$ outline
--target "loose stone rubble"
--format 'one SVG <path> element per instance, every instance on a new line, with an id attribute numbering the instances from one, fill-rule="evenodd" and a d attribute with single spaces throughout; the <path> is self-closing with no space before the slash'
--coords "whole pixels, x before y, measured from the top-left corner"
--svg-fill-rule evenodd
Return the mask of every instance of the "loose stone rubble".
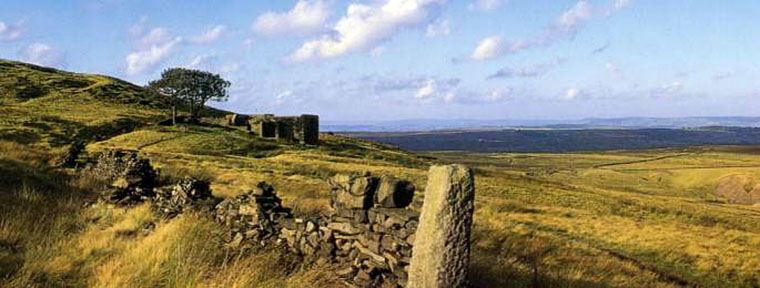
<path id="1" fill-rule="evenodd" d="M 148 200 L 154 196 L 154 188 L 157 182 L 158 176 L 158 172 L 151 165 L 149 160 L 145 159 L 140 159 L 136 154 L 117 151 L 111 151 L 99 154 L 96 163 L 84 169 L 92 176 L 97 177 L 105 181 L 109 182 L 108 188 L 101 193 L 101 198 L 105 201 L 109 203 L 121 205 L 127 205 Z"/>
<path id="2" fill-rule="evenodd" d="M 260 182 L 255 189 L 245 194 L 224 200 L 215 207 L 215 218 L 217 222 L 221 223 L 229 228 L 229 232 L 230 246 L 234 248 L 240 247 L 246 243 L 267 243 L 262 241 L 269 240 L 278 233 L 277 226 L 283 218 L 293 218 L 290 209 L 282 207 L 281 200 L 275 193 L 274 188 L 264 182 Z"/>
<path id="3" fill-rule="evenodd" d="M 154 210 L 166 218 L 173 218 L 185 210 L 192 209 L 198 211 L 209 211 L 213 210 L 216 203 L 215 199 L 212 195 L 209 182 L 188 177 L 181 180 L 173 186 L 156 189 L 156 193 L 152 205 Z"/>

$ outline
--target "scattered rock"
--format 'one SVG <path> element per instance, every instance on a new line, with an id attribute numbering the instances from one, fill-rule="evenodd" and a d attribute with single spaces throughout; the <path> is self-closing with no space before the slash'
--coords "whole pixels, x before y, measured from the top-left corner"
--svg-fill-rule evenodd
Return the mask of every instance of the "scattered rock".
<path id="1" fill-rule="evenodd" d="M 153 209 L 166 218 L 172 218 L 186 210 L 192 209 L 197 210 L 205 210 L 210 211 L 215 206 L 216 202 L 211 192 L 209 182 L 188 177 L 181 180 L 171 188 L 166 188 L 158 189 L 153 202 Z"/>

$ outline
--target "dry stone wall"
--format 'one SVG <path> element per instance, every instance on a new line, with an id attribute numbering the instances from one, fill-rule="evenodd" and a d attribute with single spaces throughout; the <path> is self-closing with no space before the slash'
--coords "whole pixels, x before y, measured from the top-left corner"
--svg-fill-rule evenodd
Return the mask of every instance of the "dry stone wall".
<path id="1" fill-rule="evenodd" d="M 98 155 L 95 163 L 92 163 L 84 168 L 85 173 L 98 178 L 109 183 L 108 188 L 101 192 L 101 198 L 105 201 L 113 204 L 124 205 L 140 202 L 151 199 L 155 194 L 153 190 L 156 185 L 159 175 L 157 170 L 153 169 L 148 159 L 140 159 L 136 154 L 117 151 L 109 151 Z"/>
<path id="2" fill-rule="evenodd" d="M 291 252 L 313 261 L 334 263 L 343 268 L 336 272 L 349 286 L 364 287 L 405 287 L 415 234 L 419 221 L 419 213 L 406 209 L 414 194 L 414 187 L 410 182 L 389 177 L 374 177 L 368 174 L 360 175 L 338 175 L 329 180 L 333 197 L 331 202 L 332 212 L 308 218 L 296 218 L 284 207 L 271 186 L 261 182 L 255 191 L 222 201 L 216 208 L 216 220 L 230 228 L 230 246 L 239 247 L 248 243 L 258 243 L 264 245 L 279 245 Z"/>
<path id="3" fill-rule="evenodd" d="M 471 169 L 459 165 L 433 166 L 430 170 L 421 214 L 408 208 L 414 197 L 415 187 L 411 182 L 389 176 L 377 177 L 369 174 L 337 175 L 328 180 L 331 190 L 331 209 L 328 213 L 302 218 L 294 217 L 289 208 L 284 207 L 274 188 L 263 181 L 247 193 L 220 201 L 213 197 L 207 181 L 186 178 L 171 186 L 155 187 L 158 172 L 151 167 L 148 160 L 139 159 L 136 155 L 110 151 L 100 156 L 98 163 L 88 169 L 113 182 L 104 194 L 103 200 L 121 205 L 151 199 L 153 210 L 168 219 L 189 210 L 211 213 L 216 221 L 228 228 L 228 245 L 232 248 L 259 246 L 278 246 L 309 261 L 332 263 L 340 268 L 336 273 L 350 287 L 465 287 L 469 264 L 469 246 L 474 200 L 474 183 Z"/>

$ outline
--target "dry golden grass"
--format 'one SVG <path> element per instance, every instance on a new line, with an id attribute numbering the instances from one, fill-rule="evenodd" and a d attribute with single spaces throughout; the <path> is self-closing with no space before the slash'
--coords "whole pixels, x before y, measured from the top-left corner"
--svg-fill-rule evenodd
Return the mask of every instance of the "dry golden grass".
<path id="1" fill-rule="evenodd" d="M 475 168 L 477 189 L 471 281 L 477 287 L 607 287 L 744 286 L 759 285 L 760 273 L 760 208 L 729 204 L 713 194 L 716 183 L 727 174 L 760 178 L 752 163 L 759 163 L 760 156 L 743 152 L 705 149 L 557 154 L 434 154 L 435 160 L 367 142 L 326 135 L 323 147 L 304 147 L 261 142 L 239 132 L 210 127 L 192 128 L 147 128 L 88 146 L 90 152 L 120 148 L 141 152 L 168 177 L 191 175 L 212 180 L 215 196 L 228 197 L 244 193 L 261 180 L 274 184 L 287 206 L 294 207 L 297 214 L 311 214 L 327 209 L 329 195 L 324 179 L 336 173 L 367 171 L 412 179 L 419 191 L 415 206 L 420 204 L 426 178 L 426 164 L 437 162 L 462 162 Z M 328 266 L 305 266 L 290 255 L 266 250 L 236 254 L 224 247 L 221 236 L 222 228 L 202 217 L 190 214 L 170 221 L 155 220 L 146 205 L 127 209 L 96 205 L 80 211 L 70 219 L 80 227 L 25 260 L 27 265 L 8 283 L 57 286 L 266 287 L 339 287 Z M 209 143 L 227 143 L 225 147 L 245 147 L 250 151 L 227 149 L 228 153 L 208 153 L 197 141 L 212 139 Z M 158 223 L 151 233 L 124 236 L 150 222 Z M 44 156 L 17 160 L 45 165 Z"/>

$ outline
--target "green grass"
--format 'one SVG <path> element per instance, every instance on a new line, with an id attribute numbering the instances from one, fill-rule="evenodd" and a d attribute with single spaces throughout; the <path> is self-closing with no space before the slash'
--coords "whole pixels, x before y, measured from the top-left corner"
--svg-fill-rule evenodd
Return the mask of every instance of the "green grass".
<path id="1" fill-rule="evenodd" d="M 77 141 L 89 141 L 106 139 L 162 118 L 164 113 L 159 109 L 166 106 L 160 101 L 153 98 L 140 87 L 117 79 L 104 76 L 78 74 L 16 62 L 0 60 L 0 116 L 0 140 L 10 141 L 47 148 L 57 147 Z"/>

